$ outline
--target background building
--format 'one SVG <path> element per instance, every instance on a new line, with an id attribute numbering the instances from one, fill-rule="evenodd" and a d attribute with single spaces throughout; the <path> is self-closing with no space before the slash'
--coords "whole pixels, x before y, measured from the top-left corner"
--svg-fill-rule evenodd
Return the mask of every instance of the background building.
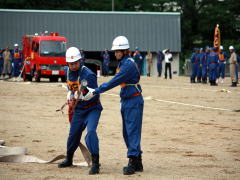
<path id="1" fill-rule="evenodd" d="M 179 54 L 181 50 L 180 14 L 180 13 L 125 12 L 107 12 L 85 11 L 57 11 L 35 10 L 20 10 L 0 9 L 1 22 L 0 47 L 4 48 L 8 45 L 11 49 L 15 42 L 21 44 L 22 35 L 40 33 L 46 30 L 49 32 L 57 32 L 61 35 L 67 37 L 69 41 L 68 47 L 75 46 L 79 48 L 83 48 L 86 52 L 87 59 L 93 59 L 102 60 L 100 54 L 105 48 L 110 49 L 114 38 L 119 35 L 124 35 L 129 39 L 130 43 L 131 51 L 137 46 L 144 57 L 147 51 L 152 51 L 154 56 L 153 63 L 153 70 L 152 75 L 157 75 L 156 64 L 156 51 L 165 49 L 169 49 L 173 52 L 174 58 L 172 70 L 175 74 L 179 75 Z M 111 60 L 110 69 L 114 69 L 117 63 L 112 53 L 111 54 Z"/>

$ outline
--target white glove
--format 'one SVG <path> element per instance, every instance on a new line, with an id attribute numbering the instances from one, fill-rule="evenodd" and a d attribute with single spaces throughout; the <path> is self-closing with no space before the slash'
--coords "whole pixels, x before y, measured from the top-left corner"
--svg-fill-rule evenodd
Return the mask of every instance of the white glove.
<path id="1" fill-rule="evenodd" d="M 74 94 L 74 99 L 78 99 L 79 98 L 78 91 L 75 91 Z"/>
<path id="2" fill-rule="evenodd" d="M 82 100 L 85 101 L 87 101 L 91 99 L 95 96 L 95 92 L 94 94 L 95 91 L 96 90 L 88 87 L 87 86 L 88 92 L 85 96 L 83 96 Z"/>
<path id="3" fill-rule="evenodd" d="M 69 100 L 73 99 L 73 96 L 72 91 L 68 91 L 67 96 L 67 100 Z"/>

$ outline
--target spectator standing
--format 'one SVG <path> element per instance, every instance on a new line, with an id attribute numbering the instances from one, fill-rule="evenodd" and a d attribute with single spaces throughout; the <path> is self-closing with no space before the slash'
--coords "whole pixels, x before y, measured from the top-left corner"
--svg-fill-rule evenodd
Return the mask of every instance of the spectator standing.
<path id="1" fill-rule="evenodd" d="M 172 55 L 173 54 L 171 54 L 169 49 L 167 49 L 163 50 L 163 51 L 165 63 L 165 79 L 167 79 L 167 70 L 169 70 L 169 76 L 171 80 L 172 78 L 171 65 L 172 59 L 173 61 Z"/>
<path id="2" fill-rule="evenodd" d="M 147 64 L 147 76 L 149 76 L 149 78 L 151 73 L 152 59 L 152 54 L 149 50 L 146 56 Z"/>
<path id="3" fill-rule="evenodd" d="M 135 51 L 133 55 L 133 59 L 134 59 L 136 64 L 137 64 L 140 74 L 142 75 L 142 69 L 143 59 L 141 53 L 139 51 L 138 46 L 137 48 L 136 46 Z"/>
<path id="4" fill-rule="evenodd" d="M 3 57 L 3 51 L 4 50 L 0 49 L 0 77 L 2 75 L 3 69 L 4 60 Z"/>
<path id="5" fill-rule="evenodd" d="M 86 56 L 83 48 L 81 48 L 80 51 L 81 56 L 82 58 L 81 57 L 80 63 L 81 65 L 85 65 L 85 60 Z"/>
<path id="6" fill-rule="evenodd" d="M 3 69 L 3 76 L 4 78 L 6 74 L 8 74 L 10 79 L 11 74 L 11 54 L 8 47 L 7 47 L 3 53 L 4 62 Z"/>
<path id="7" fill-rule="evenodd" d="M 164 60 L 164 56 L 162 52 L 163 51 L 158 51 L 157 54 L 157 65 L 158 77 L 161 77 L 162 71 L 162 61 Z"/>
<path id="8" fill-rule="evenodd" d="M 236 72 L 237 56 L 235 52 L 235 50 L 233 46 L 230 46 L 229 49 L 231 55 L 230 56 L 229 61 L 230 67 L 229 65 L 230 71 L 230 72 L 232 84 L 231 86 L 234 87 L 238 86 L 237 85 Z"/>
<path id="9" fill-rule="evenodd" d="M 103 76 L 108 76 L 109 70 L 110 56 L 108 53 L 108 51 L 106 48 L 105 51 L 101 56 L 103 57 Z"/>

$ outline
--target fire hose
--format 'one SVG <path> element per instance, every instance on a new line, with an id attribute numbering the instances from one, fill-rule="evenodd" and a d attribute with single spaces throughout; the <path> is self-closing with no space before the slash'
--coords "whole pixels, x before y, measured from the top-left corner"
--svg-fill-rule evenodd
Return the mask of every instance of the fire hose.
<path id="1" fill-rule="evenodd" d="M 35 156 L 27 155 L 27 148 L 25 147 L 12 147 L 4 146 L 5 141 L 4 140 L 0 140 L 0 162 L 5 162 L 24 163 L 34 163 L 47 164 L 52 163 L 58 160 L 64 159 L 66 156 L 62 154 L 60 155 L 58 155 L 50 160 L 46 161 L 36 157 Z M 88 161 L 84 162 L 78 163 L 73 163 L 73 165 L 78 166 L 85 166 L 85 167 L 90 165 Z M 85 150 L 87 154 L 88 151 L 84 145 L 80 143 L 79 146 L 81 150 Z"/>
<path id="2" fill-rule="evenodd" d="M 4 140 L 0 140 L 0 162 L 5 162 L 24 163 L 36 163 L 47 164 L 52 163 L 58 160 L 63 159 L 66 157 L 66 156 L 62 154 L 58 155 L 52 159 L 47 161 L 36 157 L 35 156 L 27 155 L 27 148 L 25 147 L 12 147 L 4 146 L 5 142 Z M 91 155 L 87 148 L 80 142 L 79 143 L 79 147 L 82 153 L 85 160 L 85 162 L 77 163 L 73 163 L 74 166 L 90 166 L 91 164 Z M 75 102 L 73 105 L 71 113 L 73 113 L 76 107 L 79 100 L 78 100 L 80 96 L 80 92 L 82 92 L 87 85 L 87 83 L 86 81 L 82 81 L 82 85 L 79 91 L 77 100 Z M 58 110 L 55 111 L 62 111 L 63 114 L 63 108 L 68 104 L 66 103 Z"/>

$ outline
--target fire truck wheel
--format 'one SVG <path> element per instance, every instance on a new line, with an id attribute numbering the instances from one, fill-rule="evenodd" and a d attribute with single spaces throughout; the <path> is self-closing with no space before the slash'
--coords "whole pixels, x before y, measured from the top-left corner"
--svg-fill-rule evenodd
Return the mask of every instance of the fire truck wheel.
<path id="1" fill-rule="evenodd" d="M 27 75 L 27 79 L 28 81 L 32 81 L 32 76 L 31 75 Z"/>
<path id="2" fill-rule="evenodd" d="M 64 76 L 65 77 L 61 77 L 61 82 L 66 82 L 66 77 Z"/>
<path id="3" fill-rule="evenodd" d="M 58 82 L 58 77 L 51 77 L 49 78 L 50 82 Z"/>
<path id="4" fill-rule="evenodd" d="M 23 81 L 27 81 L 27 76 L 24 71 L 22 75 Z"/>
<path id="5" fill-rule="evenodd" d="M 38 77 L 35 77 L 35 81 L 38 82 L 40 82 L 40 77 L 36 76 Z"/>
<path id="6" fill-rule="evenodd" d="M 40 71 L 37 71 L 36 73 L 36 69 L 34 75 L 35 73 L 35 80 L 36 82 L 40 82 Z"/>
<path id="7" fill-rule="evenodd" d="M 32 76 L 27 74 L 26 74 L 24 71 L 22 75 L 23 81 L 32 81 Z"/>

